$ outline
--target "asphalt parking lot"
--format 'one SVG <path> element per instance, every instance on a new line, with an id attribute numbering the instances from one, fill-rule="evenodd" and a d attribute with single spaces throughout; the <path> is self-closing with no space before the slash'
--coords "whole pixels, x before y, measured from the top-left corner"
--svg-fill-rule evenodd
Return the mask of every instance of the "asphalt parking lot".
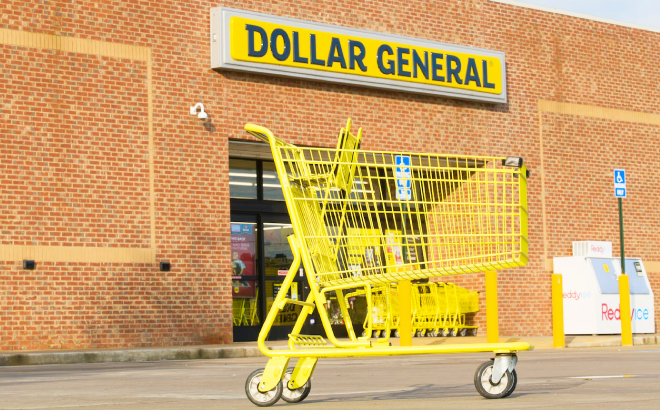
<path id="1" fill-rule="evenodd" d="M 577 407 L 583 409 L 656 409 L 660 407 L 660 347 L 651 346 L 533 351 L 521 353 L 518 367 L 518 388 L 508 399 L 484 400 L 475 390 L 472 377 L 478 365 L 490 357 L 486 354 L 321 360 L 314 375 L 311 395 L 301 404 L 290 404 L 280 401 L 273 408 L 290 407 L 316 409 L 426 409 L 449 408 L 503 409 L 556 408 Z M 0 369 L 0 409 L 157 409 L 162 410 L 185 409 L 254 409 L 244 394 L 245 378 L 254 370 L 265 365 L 266 360 L 259 358 L 209 360 L 4 367 Z"/>

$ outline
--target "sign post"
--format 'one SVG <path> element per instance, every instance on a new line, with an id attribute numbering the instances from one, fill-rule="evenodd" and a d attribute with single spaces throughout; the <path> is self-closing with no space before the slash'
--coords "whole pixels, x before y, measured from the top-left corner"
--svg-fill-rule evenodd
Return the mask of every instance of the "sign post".
<path id="1" fill-rule="evenodd" d="M 395 159 L 396 199 L 401 201 L 401 207 L 403 215 L 402 229 L 403 256 L 405 263 L 407 256 L 407 249 L 406 212 L 406 201 L 412 200 L 411 161 L 411 156 L 397 155 Z M 411 280 L 398 281 L 399 313 L 399 324 L 400 346 L 412 346 L 412 333 Z"/>
<path id="2" fill-rule="evenodd" d="M 631 322 L 632 318 L 627 312 L 631 312 L 630 301 L 629 279 L 626 274 L 625 263 L 624 233 L 623 226 L 622 198 L 626 198 L 627 194 L 625 170 L 614 169 L 614 184 L 615 196 L 618 200 L 619 212 L 620 240 L 621 258 L 621 270 L 622 274 L 619 278 L 619 285 L 620 307 L 622 346 L 633 346 Z"/>

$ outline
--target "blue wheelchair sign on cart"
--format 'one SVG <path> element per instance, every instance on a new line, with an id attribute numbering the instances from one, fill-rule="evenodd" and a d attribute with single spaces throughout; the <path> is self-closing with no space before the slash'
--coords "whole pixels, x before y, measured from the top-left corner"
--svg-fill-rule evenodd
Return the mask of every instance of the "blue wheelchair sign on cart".
<path id="1" fill-rule="evenodd" d="M 411 186 L 412 186 L 410 165 L 411 166 L 411 156 L 396 155 L 395 160 L 396 169 L 395 167 L 396 187 L 396 196 L 397 200 L 412 200 L 412 195 Z"/>

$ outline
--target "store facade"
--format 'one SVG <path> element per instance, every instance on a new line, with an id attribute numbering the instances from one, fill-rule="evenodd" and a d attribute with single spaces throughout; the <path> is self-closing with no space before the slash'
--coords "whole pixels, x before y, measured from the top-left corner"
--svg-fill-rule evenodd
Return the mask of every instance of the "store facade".
<path id="1" fill-rule="evenodd" d="M 0 257 L 0 345 L 3 350 L 215 344 L 254 339 L 293 258 L 285 237 L 292 231 L 268 147 L 243 132 L 245 122 L 263 124 L 289 143 L 334 147 L 338 132 L 349 116 L 364 132 L 362 148 L 381 150 L 523 157 L 531 172 L 529 195 L 529 264 L 524 268 L 499 272 L 500 334 L 523 336 L 551 334 L 550 276 L 553 256 L 570 256 L 574 240 L 612 241 L 618 255 L 618 213 L 612 185 L 612 170 L 626 168 L 629 194 L 625 201 L 626 255 L 641 257 L 653 289 L 660 285 L 660 220 L 658 216 L 660 103 L 659 94 L 660 31 L 554 11 L 509 0 L 429 1 L 404 3 L 314 2 L 154 2 L 70 3 L 63 7 L 17 1 L 3 2 L 0 32 L 0 68 L 2 75 Z M 451 277 L 456 284 L 481 292 L 482 311 L 469 319 L 485 330 L 483 273 Z M 298 312 L 283 312 L 274 337 L 284 337 Z M 304 299 L 307 285 L 302 271 L 292 292 Z M 190 115 L 190 107 L 202 102 L 207 118 Z M 35 269 L 23 269 L 23 260 L 35 260 Z"/>

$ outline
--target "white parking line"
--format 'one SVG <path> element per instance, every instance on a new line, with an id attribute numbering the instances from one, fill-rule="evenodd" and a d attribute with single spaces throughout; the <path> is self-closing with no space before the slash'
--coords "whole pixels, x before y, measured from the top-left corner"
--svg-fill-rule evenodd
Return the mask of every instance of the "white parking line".
<path id="1" fill-rule="evenodd" d="M 606 376 L 587 376 L 573 377 L 569 377 L 567 378 L 576 379 L 596 379 L 615 378 L 624 378 L 635 377 L 635 375 L 608 375 Z"/>
<path id="2" fill-rule="evenodd" d="M 389 390 L 367 391 L 344 392 L 329 393 L 325 392 L 311 393 L 310 396 L 323 396 L 346 395 L 352 395 L 365 394 L 382 393 L 405 392 L 415 390 L 413 389 L 395 389 L 393 390 Z"/>

